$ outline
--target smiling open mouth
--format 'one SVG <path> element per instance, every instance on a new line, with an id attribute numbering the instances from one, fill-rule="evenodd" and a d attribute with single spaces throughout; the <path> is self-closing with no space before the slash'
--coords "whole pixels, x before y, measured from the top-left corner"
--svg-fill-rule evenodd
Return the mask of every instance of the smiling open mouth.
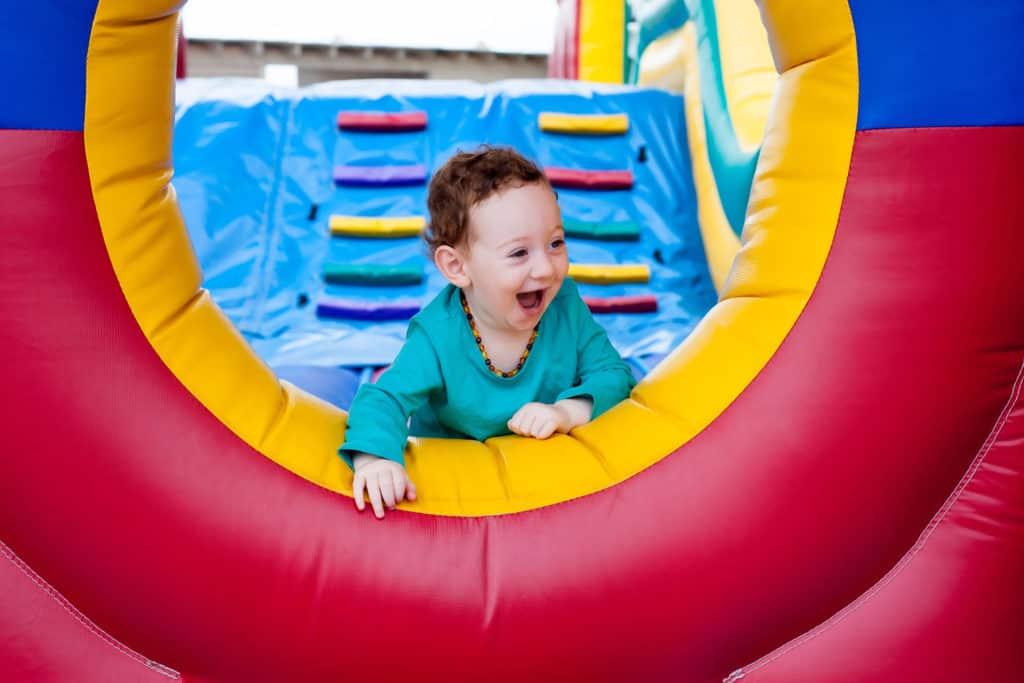
<path id="1" fill-rule="evenodd" d="M 516 295 L 518 301 L 521 306 L 528 311 L 534 311 L 540 309 L 543 299 L 545 290 L 532 290 L 534 291 L 523 292 Z"/>

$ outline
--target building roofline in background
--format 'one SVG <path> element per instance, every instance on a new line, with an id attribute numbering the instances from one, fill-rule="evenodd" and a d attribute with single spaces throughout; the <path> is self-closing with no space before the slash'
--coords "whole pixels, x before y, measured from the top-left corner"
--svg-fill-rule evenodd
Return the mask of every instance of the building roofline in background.
<path id="1" fill-rule="evenodd" d="M 459 49 L 340 44 L 267 40 L 220 39 L 212 38 L 194 38 L 186 36 L 188 46 L 204 47 L 213 51 L 225 48 L 245 49 L 252 54 L 258 55 L 268 52 L 282 53 L 297 57 L 304 55 L 324 55 L 332 58 L 336 56 L 361 56 L 367 59 L 374 56 L 418 59 L 471 59 L 487 61 L 544 62 L 548 59 L 548 55 L 543 53 L 497 52 L 484 49 Z"/>

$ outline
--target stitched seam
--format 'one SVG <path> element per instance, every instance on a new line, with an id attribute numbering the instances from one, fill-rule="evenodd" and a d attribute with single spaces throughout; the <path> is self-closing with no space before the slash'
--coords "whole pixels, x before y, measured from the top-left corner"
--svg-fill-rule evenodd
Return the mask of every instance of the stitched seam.
<path id="1" fill-rule="evenodd" d="M 4 542 L 0 539 L 0 553 L 24 575 L 30 579 L 41 591 L 47 595 L 78 622 L 89 632 L 122 654 L 139 663 L 151 670 L 173 680 L 181 680 L 180 674 L 175 670 L 147 658 L 131 649 L 101 629 L 70 603 L 50 584 L 43 579 L 12 551 Z"/>
<path id="2" fill-rule="evenodd" d="M 822 634 L 840 623 L 874 597 L 901 574 L 924 548 L 933 533 L 945 519 L 985 460 L 1021 396 L 1024 376 L 1024 362 L 1022 362 L 1006 403 L 1003 409 L 965 474 L 914 544 L 893 568 L 865 593 L 823 623 L 751 664 L 734 672 L 726 681 L 735 681 L 762 668 Z"/>

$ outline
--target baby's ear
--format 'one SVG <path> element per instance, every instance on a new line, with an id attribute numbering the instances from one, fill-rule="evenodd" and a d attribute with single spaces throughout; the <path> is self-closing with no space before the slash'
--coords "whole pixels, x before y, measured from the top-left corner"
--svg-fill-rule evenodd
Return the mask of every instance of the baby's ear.
<path id="1" fill-rule="evenodd" d="M 470 283 L 470 279 L 466 271 L 464 259 L 458 250 L 448 245 L 444 245 L 437 247 L 434 253 L 434 260 L 435 264 L 443 276 L 450 282 L 457 287 L 467 287 Z"/>

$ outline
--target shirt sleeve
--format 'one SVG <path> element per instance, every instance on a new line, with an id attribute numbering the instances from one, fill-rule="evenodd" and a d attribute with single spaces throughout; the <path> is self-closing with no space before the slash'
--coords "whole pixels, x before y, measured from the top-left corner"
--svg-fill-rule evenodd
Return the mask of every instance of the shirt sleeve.
<path id="1" fill-rule="evenodd" d="M 595 418 L 626 398 L 636 382 L 629 367 L 612 345 L 605 330 L 596 322 L 580 296 L 574 292 L 570 299 L 570 317 L 577 330 L 577 377 L 574 386 L 560 393 L 556 400 L 586 396 L 591 398 L 593 403 L 591 419 Z"/>
<path id="2" fill-rule="evenodd" d="M 353 456 L 359 451 L 395 461 L 404 466 L 404 449 L 408 435 L 408 420 L 411 414 L 424 405 L 432 393 L 445 390 L 437 355 L 426 331 L 415 321 L 409 325 L 406 340 L 394 362 L 378 379 L 376 383 L 362 385 L 355 396 L 348 415 L 344 442 L 339 449 L 339 456 L 353 468 Z"/>

